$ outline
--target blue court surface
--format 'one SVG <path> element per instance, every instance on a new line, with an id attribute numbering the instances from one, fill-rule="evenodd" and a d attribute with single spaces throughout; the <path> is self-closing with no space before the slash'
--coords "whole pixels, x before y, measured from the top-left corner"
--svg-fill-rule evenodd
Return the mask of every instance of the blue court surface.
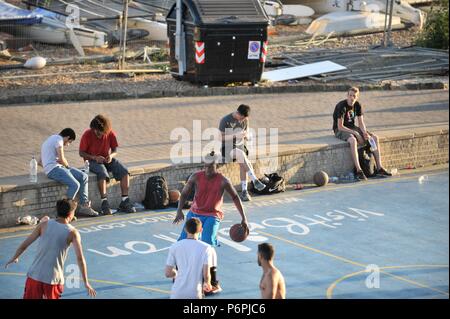
<path id="1" fill-rule="evenodd" d="M 253 197 L 253 201 L 245 205 L 251 228 L 250 236 L 241 244 L 229 240 L 228 228 L 241 220 L 232 203 L 225 203 L 225 218 L 222 223 L 219 238 L 221 246 L 217 248 L 219 266 L 217 274 L 224 292 L 211 298 L 255 299 L 260 298 L 259 285 L 262 269 L 258 266 L 256 252 L 258 243 L 269 242 L 275 246 L 275 264 L 285 276 L 287 298 L 428 298 L 449 299 L 449 176 L 447 167 L 443 169 L 412 173 L 394 177 L 346 184 L 330 184 L 325 187 L 315 187 L 269 196 Z M 175 209 L 164 210 L 80 220 L 73 224 L 80 230 L 91 283 L 97 291 L 97 298 L 168 298 L 172 281 L 163 276 L 169 246 L 177 239 L 183 225 L 172 225 Z M 3 266 L 31 230 L 0 230 L 0 298 L 22 298 L 26 271 L 32 262 L 37 242 L 35 242 L 16 264 L 5 270 Z M 74 252 L 71 248 L 66 265 L 66 285 L 63 298 L 88 298 L 82 284 L 80 289 Z M 418 180 L 424 173 L 429 177 L 422 184 Z"/>

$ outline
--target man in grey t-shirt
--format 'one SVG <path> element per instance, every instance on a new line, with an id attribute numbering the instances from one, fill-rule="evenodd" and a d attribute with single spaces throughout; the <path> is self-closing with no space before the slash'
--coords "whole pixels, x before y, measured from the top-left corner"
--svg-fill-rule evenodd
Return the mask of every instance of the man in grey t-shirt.
<path id="1" fill-rule="evenodd" d="M 247 173 L 253 182 L 256 190 L 263 190 L 266 186 L 256 178 L 253 167 L 248 159 L 248 151 L 247 147 L 249 123 L 250 106 L 243 104 L 241 104 L 236 111 L 222 118 L 219 125 L 219 129 L 222 134 L 222 148 L 221 152 L 225 162 L 237 161 L 240 166 L 241 192 L 241 200 L 246 201 L 250 201 L 251 199 L 247 189 Z"/>
<path id="2" fill-rule="evenodd" d="M 23 299 L 59 299 L 64 289 L 64 266 L 70 246 L 73 244 L 77 260 L 87 292 L 92 297 L 96 297 L 96 291 L 90 286 L 88 278 L 86 262 L 83 254 L 80 234 L 79 231 L 69 224 L 74 220 L 74 213 L 77 206 L 76 202 L 70 199 L 63 199 L 56 202 L 57 218 L 40 222 L 34 230 L 19 247 L 13 257 L 5 264 L 6 269 L 10 264 L 19 262 L 19 258 L 33 242 L 39 239 L 39 243 L 34 261 L 27 274 L 27 277 Z"/>

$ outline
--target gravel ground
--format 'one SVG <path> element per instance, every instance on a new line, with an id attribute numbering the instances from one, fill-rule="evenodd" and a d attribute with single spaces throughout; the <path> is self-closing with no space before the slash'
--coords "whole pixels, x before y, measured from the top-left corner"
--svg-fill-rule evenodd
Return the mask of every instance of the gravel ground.
<path id="1" fill-rule="evenodd" d="M 144 74 L 133 76 L 96 73 L 100 69 L 117 69 L 117 63 L 86 63 L 67 65 L 47 66 L 41 70 L 14 69 L 10 70 L 0 70 L 0 85 L 2 97 L 13 95 L 29 95 L 68 92 L 72 93 L 81 92 L 87 93 L 100 91 L 105 92 L 138 92 L 142 90 L 185 90 L 198 87 L 198 85 L 174 80 L 169 74 Z M 319 45 L 314 44 L 306 45 L 304 41 L 298 42 L 298 38 L 303 34 L 306 26 L 275 26 L 269 39 L 269 58 L 283 53 L 301 50 L 347 48 L 369 48 L 380 44 L 383 37 L 382 33 L 330 39 Z M 405 47 L 413 45 L 418 32 L 415 28 L 393 32 L 393 42 L 396 47 Z M 53 48 L 49 51 L 49 46 L 36 47 L 37 52 L 47 52 L 46 57 L 66 57 L 74 55 L 74 50 L 69 48 Z M 86 49 L 87 55 L 113 54 L 118 49 Z M 142 63 L 142 59 L 132 61 L 133 65 L 128 68 L 148 68 L 149 66 Z M 14 55 L 26 58 L 34 55 L 36 51 L 25 52 L 10 52 Z M 130 51 L 135 51 L 149 44 L 138 41 L 131 46 Z M 290 84 L 295 85 L 304 85 L 310 83 L 317 83 L 312 80 L 304 79 Z M 283 85 L 287 83 L 261 83 L 260 86 L 275 86 Z M 0 59 L 0 66 L 17 62 Z M 22 77 L 29 75 L 39 75 L 39 77 Z M 159 45 L 162 50 L 167 50 L 164 46 Z M 271 40 L 277 44 L 270 45 Z M 15 78 L 5 78 L 19 76 Z"/>

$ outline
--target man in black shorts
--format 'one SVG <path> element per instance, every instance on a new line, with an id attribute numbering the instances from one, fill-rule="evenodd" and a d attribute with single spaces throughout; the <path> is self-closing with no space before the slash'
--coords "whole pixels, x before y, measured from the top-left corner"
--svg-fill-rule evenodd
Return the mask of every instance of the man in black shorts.
<path id="1" fill-rule="evenodd" d="M 241 192 L 241 201 L 250 201 L 251 198 L 247 190 L 247 173 L 253 182 L 255 188 L 260 191 L 264 189 L 266 185 L 261 182 L 256 176 L 252 165 L 248 159 L 248 153 L 247 144 L 248 136 L 250 107 L 247 105 L 241 104 L 236 111 L 223 117 L 220 122 L 219 129 L 222 134 L 222 148 L 221 152 L 225 162 L 237 161 L 240 166 Z"/>
<path id="2" fill-rule="evenodd" d="M 361 105 L 357 100 L 359 96 L 359 90 L 357 87 L 353 87 L 348 90 L 346 99 L 339 102 L 336 106 L 333 115 L 333 130 L 337 138 L 349 142 L 352 159 L 356 168 L 356 178 L 360 180 L 368 180 L 361 168 L 358 157 L 358 146 L 363 146 L 371 137 L 376 145 L 376 150 L 373 152 L 375 157 L 377 168 L 376 174 L 383 176 L 391 176 L 391 174 L 384 169 L 381 163 L 381 153 L 379 139 L 376 135 L 366 130 L 366 128 L 363 117 L 363 110 Z M 356 126 L 355 119 L 359 120 Z"/>
<path id="3" fill-rule="evenodd" d="M 79 155 L 89 162 L 89 170 L 97 175 L 98 187 L 101 197 L 102 202 L 101 207 L 101 211 L 103 215 L 110 215 L 112 214 L 107 197 L 107 189 L 106 185 L 109 180 L 109 172 L 112 172 L 114 179 L 120 182 L 120 186 L 122 194 L 122 200 L 119 205 L 118 211 L 128 213 L 134 213 L 136 211 L 128 196 L 129 186 L 129 174 L 128 170 L 120 161 L 115 158 L 117 154 L 118 144 L 116 134 L 112 129 L 111 122 L 108 118 L 103 115 L 99 114 L 91 121 L 89 129 L 84 132 L 80 142 L 79 151 Z"/>

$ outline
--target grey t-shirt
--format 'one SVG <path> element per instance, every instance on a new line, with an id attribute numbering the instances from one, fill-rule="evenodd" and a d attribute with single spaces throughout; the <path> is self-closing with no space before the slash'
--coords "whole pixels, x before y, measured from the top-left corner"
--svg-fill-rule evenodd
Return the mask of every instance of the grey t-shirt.
<path id="1" fill-rule="evenodd" d="M 75 228 L 69 224 L 58 223 L 57 221 L 52 219 L 48 221 L 47 227 L 38 244 L 37 253 L 33 262 L 27 274 L 27 276 L 37 281 L 52 285 L 64 285 L 64 265 L 70 245 L 67 242 L 70 232 Z"/>
<path id="2" fill-rule="evenodd" d="M 232 113 L 228 115 L 227 115 L 221 119 L 219 126 L 219 130 L 224 133 L 227 128 L 229 129 L 238 130 L 238 129 L 247 130 L 248 128 L 248 119 L 243 120 L 245 121 L 240 122 L 233 117 L 233 113 Z"/>
<path id="3" fill-rule="evenodd" d="M 231 113 L 222 118 L 219 125 L 219 130 L 222 132 L 227 133 L 229 134 L 233 132 L 237 132 L 243 130 L 248 130 L 248 120 L 247 118 L 241 122 L 240 122 L 233 117 L 233 113 Z M 232 148 L 246 146 L 246 141 L 244 140 L 236 140 L 236 138 L 234 138 L 232 144 Z M 222 148 L 225 148 L 225 143 L 223 139 L 222 142 Z"/>

